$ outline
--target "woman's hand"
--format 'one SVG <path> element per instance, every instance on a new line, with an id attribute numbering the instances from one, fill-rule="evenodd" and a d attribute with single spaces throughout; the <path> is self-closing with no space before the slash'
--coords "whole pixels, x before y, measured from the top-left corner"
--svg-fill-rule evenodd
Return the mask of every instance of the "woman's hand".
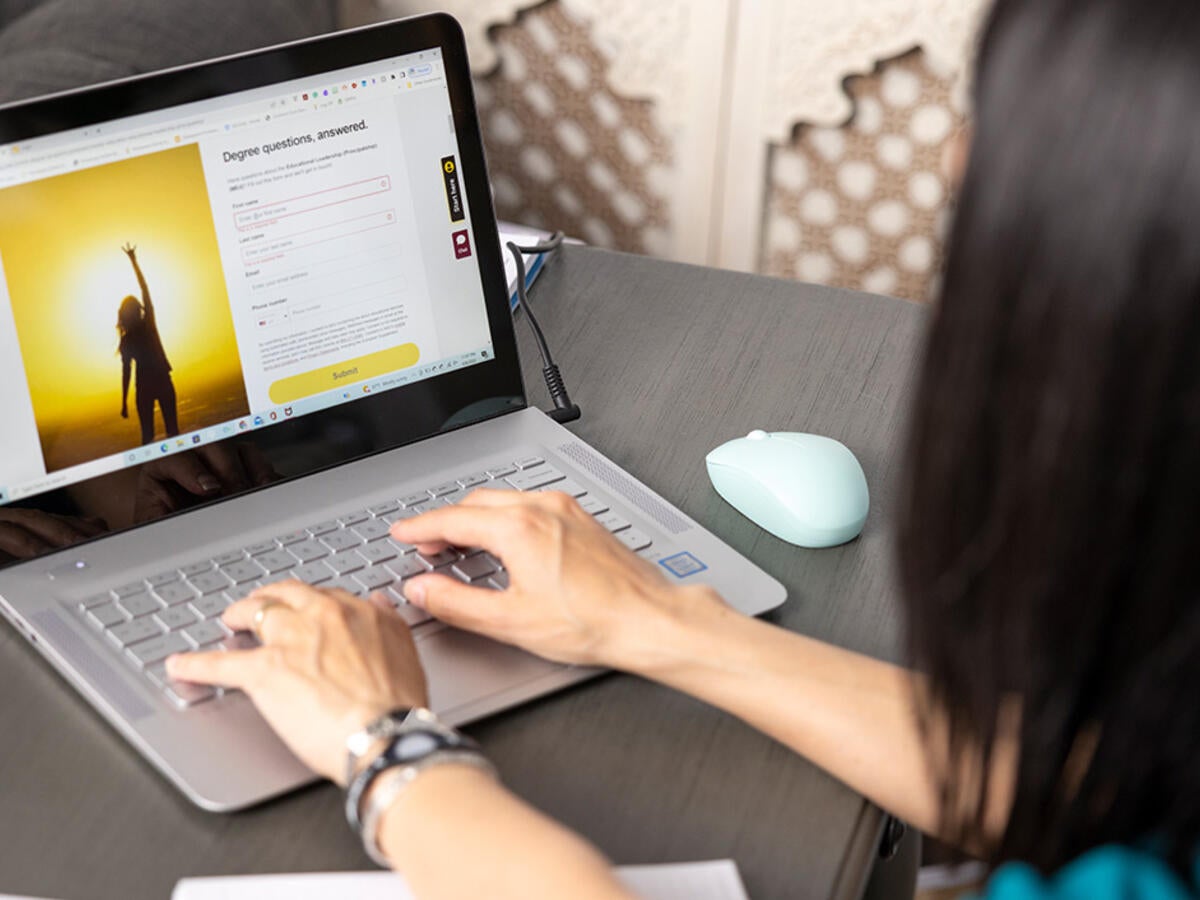
<path id="1" fill-rule="evenodd" d="M 259 448 L 250 443 L 224 443 L 203 446 L 190 451 L 149 461 L 138 468 L 138 481 L 135 493 L 133 517 L 135 522 L 148 521 L 196 504 L 271 483 L 280 477 Z"/>
<path id="2" fill-rule="evenodd" d="M 101 535 L 109 529 L 103 519 L 50 514 L 40 510 L 17 507 L 0 509 L 0 560 L 17 559 L 27 559 Z"/>
<path id="3" fill-rule="evenodd" d="M 433 574 L 416 577 L 405 584 L 406 598 L 443 621 L 518 646 L 555 661 L 608 666 L 646 673 L 671 641 L 665 636 L 669 626 L 683 620 L 696 604 L 721 605 L 721 599 L 710 589 L 672 587 L 656 566 L 632 554 L 566 494 L 555 492 L 528 494 L 506 491 L 478 490 L 458 504 L 394 523 L 390 534 L 397 540 L 418 545 L 422 551 L 435 551 L 447 545 L 483 548 L 504 561 L 511 585 L 502 592 L 467 586 L 448 576 Z"/>
<path id="4" fill-rule="evenodd" d="M 425 677 L 408 627 L 382 597 L 363 601 L 344 591 L 324 591 L 293 580 L 266 586 L 228 607 L 222 618 L 235 631 L 251 629 L 255 614 L 266 606 L 259 630 L 264 645 L 257 649 L 183 654 L 168 659 L 168 674 L 181 680 L 243 689 L 271 725 L 297 756 L 316 772 L 339 783 L 343 780 L 347 737 L 378 716 L 393 709 L 427 705 Z"/>

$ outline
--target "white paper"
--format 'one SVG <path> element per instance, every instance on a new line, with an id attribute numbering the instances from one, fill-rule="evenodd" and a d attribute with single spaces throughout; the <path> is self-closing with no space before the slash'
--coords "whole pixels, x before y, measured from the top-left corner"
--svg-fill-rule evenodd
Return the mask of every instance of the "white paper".
<path id="1" fill-rule="evenodd" d="M 292 874 L 183 879 L 177 884 L 171 900 L 337 900 L 350 896 L 358 900 L 415 900 L 400 876 L 387 872 Z M 748 900 L 735 864 L 730 860 L 617 868 L 616 872 L 621 881 L 642 900 Z"/>

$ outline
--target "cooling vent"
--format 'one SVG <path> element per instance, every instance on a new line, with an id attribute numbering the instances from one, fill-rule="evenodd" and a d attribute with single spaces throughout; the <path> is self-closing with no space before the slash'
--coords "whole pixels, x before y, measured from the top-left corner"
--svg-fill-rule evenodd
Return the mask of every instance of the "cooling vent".
<path id="1" fill-rule="evenodd" d="M 35 625 L 72 663 L 85 680 L 100 691 L 128 720 L 138 719 L 153 712 L 152 708 L 120 681 L 110 666 L 102 659 L 64 623 L 60 615 L 53 610 L 45 610 L 30 616 Z"/>
<path id="2" fill-rule="evenodd" d="M 596 480 L 624 498 L 671 534 L 677 535 L 689 530 L 693 527 L 673 510 L 651 495 L 616 468 L 578 442 L 570 442 L 559 446 L 557 451 L 584 470 Z"/>

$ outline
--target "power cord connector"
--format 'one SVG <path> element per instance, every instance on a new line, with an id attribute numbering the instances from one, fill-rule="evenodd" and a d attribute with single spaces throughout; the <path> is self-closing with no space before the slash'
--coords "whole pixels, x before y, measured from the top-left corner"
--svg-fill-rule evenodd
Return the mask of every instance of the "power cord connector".
<path id="1" fill-rule="evenodd" d="M 577 420 L 581 417 L 581 408 L 571 402 L 562 374 L 553 359 L 541 328 L 529 303 L 526 287 L 526 269 L 524 259 L 525 254 L 539 254 L 553 252 L 561 246 L 565 235 L 561 232 L 555 232 L 546 241 L 530 246 L 520 246 L 513 242 L 507 242 L 507 248 L 513 256 L 517 271 L 517 286 L 518 304 L 523 309 L 532 329 L 543 363 L 543 376 L 554 406 L 547 414 L 556 422 L 565 423 Z"/>

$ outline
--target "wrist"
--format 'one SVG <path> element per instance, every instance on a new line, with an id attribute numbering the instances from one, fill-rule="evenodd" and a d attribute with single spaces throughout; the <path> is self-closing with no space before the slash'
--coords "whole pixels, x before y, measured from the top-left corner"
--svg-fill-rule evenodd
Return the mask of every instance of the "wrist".
<path id="1" fill-rule="evenodd" d="M 628 623 L 615 645 L 608 665 L 656 681 L 668 681 L 672 673 L 696 659 L 701 645 L 707 640 L 708 635 L 725 627 L 730 616 L 741 618 L 739 614 L 730 608 L 715 590 L 707 586 L 681 587 L 664 585 L 659 593 L 652 598 L 643 614 Z"/>

